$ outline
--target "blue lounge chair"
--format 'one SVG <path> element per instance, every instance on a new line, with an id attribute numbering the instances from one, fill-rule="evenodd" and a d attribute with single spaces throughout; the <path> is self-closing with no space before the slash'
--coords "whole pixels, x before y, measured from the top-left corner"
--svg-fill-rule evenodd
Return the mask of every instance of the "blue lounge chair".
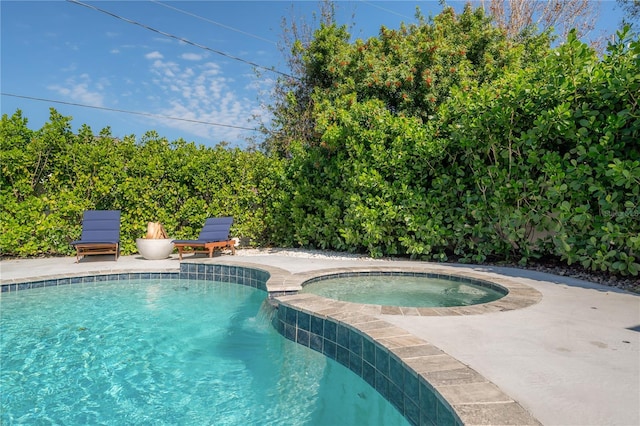
<path id="1" fill-rule="evenodd" d="M 71 242 L 71 245 L 75 247 L 77 251 L 77 263 L 84 256 L 90 255 L 107 254 L 114 254 L 116 262 L 119 256 L 120 230 L 120 210 L 89 210 L 84 212 L 82 224 L 82 232 L 80 240 Z"/>
<path id="2" fill-rule="evenodd" d="M 235 255 L 235 242 L 229 238 L 230 228 L 233 222 L 233 217 L 220 217 L 218 218 L 208 218 L 205 223 L 197 239 L 198 240 L 173 240 L 174 247 L 178 249 L 180 261 L 184 253 L 190 253 L 207 252 L 210 259 L 215 249 L 229 248 Z"/>

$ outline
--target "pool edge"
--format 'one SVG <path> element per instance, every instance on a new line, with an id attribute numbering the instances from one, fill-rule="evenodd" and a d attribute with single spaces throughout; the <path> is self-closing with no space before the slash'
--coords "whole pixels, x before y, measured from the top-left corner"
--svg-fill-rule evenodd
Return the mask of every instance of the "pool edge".
<path id="1" fill-rule="evenodd" d="M 73 274 L 61 274 L 4 281 L 0 282 L 3 292 L 31 283 L 62 280 L 64 284 L 82 283 L 85 277 L 97 281 L 109 281 L 95 277 L 122 276 L 132 274 L 137 278 L 150 278 L 155 274 L 166 274 L 191 279 L 215 280 L 216 269 L 229 271 L 233 268 L 247 268 L 264 272 L 259 278 L 249 276 L 249 280 L 254 279 L 255 287 L 267 290 L 269 299 L 278 306 L 285 306 L 318 318 L 328 319 L 344 329 L 371 342 L 404 370 L 403 374 L 418 378 L 418 385 L 433 391 L 436 400 L 427 398 L 416 407 L 415 401 L 402 390 L 402 401 L 398 396 L 398 382 L 386 376 L 387 386 L 373 387 L 387 399 L 411 422 L 417 424 L 430 424 L 420 422 L 420 413 L 428 410 L 422 410 L 422 403 L 435 407 L 435 417 L 465 425 L 484 424 L 541 424 L 518 403 L 500 391 L 498 387 L 467 366 L 459 362 L 436 347 L 404 330 L 376 317 L 378 315 L 473 315 L 524 308 L 540 301 L 542 297 L 539 291 L 506 277 L 492 278 L 471 272 L 459 275 L 493 282 L 508 289 L 509 295 L 488 304 L 449 308 L 411 308 L 390 310 L 385 307 L 333 301 L 317 296 L 297 293 L 305 280 L 318 275 L 340 271 L 421 271 L 436 272 L 440 270 L 431 266 L 412 267 L 376 266 L 325 269 L 302 273 L 292 273 L 276 267 L 233 260 L 223 263 L 195 261 L 181 262 L 179 267 L 147 270 L 132 270 L 84 271 Z M 317 351 L 317 339 L 310 335 L 310 330 L 300 329 L 296 315 L 295 326 L 284 337 Z M 351 362 L 351 348 L 341 346 L 349 352 L 345 366 L 362 377 L 363 367 Z M 416 354 L 416 348 L 430 348 L 435 354 Z M 224 278 L 230 281 L 240 280 L 238 274 L 227 273 Z M 450 410 L 455 417 L 451 418 L 442 410 Z M 458 275 L 442 269 L 442 275 Z M 340 356 L 344 364 L 344 350 Z M 336 340 L 336 358 L 339 345 Z"/>

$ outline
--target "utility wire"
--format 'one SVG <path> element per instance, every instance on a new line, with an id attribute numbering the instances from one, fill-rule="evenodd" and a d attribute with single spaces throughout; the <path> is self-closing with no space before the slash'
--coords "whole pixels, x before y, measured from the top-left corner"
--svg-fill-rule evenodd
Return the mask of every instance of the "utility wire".
<path id="1" fill-rule="evenodd" d="M 239 29 L 229 26 L 223 24 L 198 15 L 156 0 L 150 0 L 151 2 L 179 12 L 213 24 L 229 30 L 234 31 L 247 36 L 269 43 L 277 46 L 277 43 L 273 41 Z"/>
<path id="2" fill-rule="evenodd" d="M 360 2 L 368 5 L 372 7 L 377 8 L 381 10 L 403 18 L 412 19 L 412 18 L 394 11 L 380 6 L 372 2 L 363 0 L 360 0 Z"/>
<path id="3" fill-rule="evenodd" d="M 77 0 L 66 0 L 69 2 L 95 10 L 131 24 L 139 26 L 162 35 L 179 41 L 226 57 L 238 61 L 248 64 L 252 66 L 290 78 L 296 78 L 290 75 L 272 68 L 263 66 L 256 63 L 239 58 L 223 52 L 208 47 L 157 29 L 148 26 L 133 20 L 126 18 L 89 4 L 87 4 Z"/>
<path id="4" fill-rule="evenodd" d="M 260 131 L 259 129 L 218 123 L 198 120 L 181 118 L 163 115 L 141 112 L 124 110 L 76 103 L 64 101 L 60 101 L 22 95 L 20 95 L 2 92 L 0 95 L 30 100 L 38 101 L 61 104 L 108 111 L 145 116 L 155 118 L 160 118 L 194 123 L 215 126 L 231 128 L 252 131 Z"/>

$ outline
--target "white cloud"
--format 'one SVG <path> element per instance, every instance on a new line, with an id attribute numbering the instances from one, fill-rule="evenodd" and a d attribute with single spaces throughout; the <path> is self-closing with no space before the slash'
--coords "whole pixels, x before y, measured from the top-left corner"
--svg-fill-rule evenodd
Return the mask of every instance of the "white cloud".
<path id="1" fill-rule="evenodd" d="M 155 78 L 149 80 L 157 89 L 157 95 L 163 99 L 163 106 L 156 114 L 207 123 L 215 123 L 221 125 L 203 124 L 185 121 L 157 119 L 162 125 L 185 131 L 184 139 L 189 139 L 189 134 L 215 143 L 225 141 L 235 143 L 241 142 L 246 136 L 253 135 L 250 131 L 226 126 L 255 127 L 249 120 L 254 114 L 264 115 L 264 111 L 252 101 L 237 93 L 232 85 L 235 79 L 226 77 L 218 64 L 211 62 L 187 66 L 169 61 L 164 61 L 160 58 L 152 63 L 150 69 Z"/>
<path id="2" fill-rule="evenodd" d="M 93 84 L 90 77 L 86 74 L 83 74 L 78 77 L 71 77 L 65 80 L 64 84 L 56 84 L 46 87 L 60 95 L 82 104 L 93 106 L 104 106 L 104 96 L 100 91 L 107 85 L 104 80 L 96 84 Z M 91 86 L 97 86 L 94 88 Z"/>
<path id="3" fill-rule="evenodd" d="M 186 60 L 195 61 L 200 61 L 202 58 L 203 60 L 203 55 L 192 53 L 186 53 L 181 55 L 181 58 Z"/>
<path id="4" fill-rule="evenodd" d="M 154 51 L 145 55 L 145 58 L 148 59 L 163 59 L 164 56 L 159 52 L 158 51 Z"/>

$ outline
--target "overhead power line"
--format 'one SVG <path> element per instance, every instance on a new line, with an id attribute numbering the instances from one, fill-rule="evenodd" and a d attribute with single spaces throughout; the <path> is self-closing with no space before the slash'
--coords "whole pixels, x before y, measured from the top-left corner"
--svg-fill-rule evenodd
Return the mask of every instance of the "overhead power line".
<path id="1" fill-rule="evenodd" d="M 275 45 L 277 45 L 277 43 L 273 41 L 245 31 L 217 22 L 201 16 L 170 5 L 156 0 L 149 0 L 152 2 L 165 7 L 179 12 L 196 18 L 215 25 L 256 39 Z"/>
<path id="2" fill-rule="evenodd" d="M 2 92 L 0 95 L 30 100 L 75 106 L 122 113 L 145 116 L 155 118 L 159 118 L 207 125 L 231 128 L 252 131 L 260 131 L 259 129 L 219 123 L 190 119 L 169 116 L 135 111 L 131 111 L 105 107 L 88 105 L 84 104 L 62 101 L 48 99 L 14 94 Z"/>
<path id="3" fill-rule="evenodd" d="M 296 78 L 290 75 L 272 68 L 260 65 L 251 61 L 236 57 L 227 53 L 213 49 L 207 46 L 196 43 L 189 40 L 154 28 L 130 19 L 118 15 L 108 11 L 86 3 L 76 0 L 67 0 L 67 1 L 108 15 L 128 23 L 139 26 L 148 30 L 193 46 L 228 58 L 234 60 L 245 63 L 247 64 L 266 71 L 275 73 L 290 78 Z"/>
<path id="4" fill-rule="evenodd" d="M 412 18 L 389 9 L 380 6 L 372 2 L 363 0 L 360 0 L 360 2 L 368 5 L 372 7 L 377 8 L 386 12 L 403 18 L 412 19 Z"/>

